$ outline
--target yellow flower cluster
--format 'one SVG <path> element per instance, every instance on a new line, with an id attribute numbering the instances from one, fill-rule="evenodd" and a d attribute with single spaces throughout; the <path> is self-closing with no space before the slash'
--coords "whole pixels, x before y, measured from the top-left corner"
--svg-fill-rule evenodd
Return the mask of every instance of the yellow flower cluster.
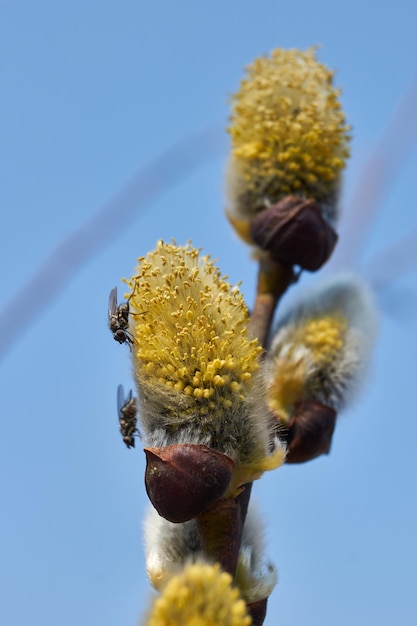
<path id="1" fill-rule="evenodd" d="M 323 384 L 323 377 L 327 376 L 336 361 L 341 359 L 345 348 L 348 323 L 347 319 L 338 314 L 330 314 L 319 317 L 302 319 L 298 324 L 294 323 L 285 335 L 285 340 L 281 345 L 281 352 L 275 360 L 272 381 L 268 390 L 268 403 L 271 409 L 277 412 L 283 421 L 287 421 L 294 405 L 298 402 L 308 399 L 312 399 L 317 385 Z"/>
<path id="2" fill-rule="evenodd" d="M 164 407 L 174 418 L 178 411 L 178 402 L 182 402 L 181 415 L 187 412 L 200 415 L 221 413 L 244 400 L 252 375 L 258 368 L 258 356 L 261 349 L 256 341 L 247 337 L 247 324 L 248 312 L 239 290 L 227 283 L 208 256 L 200 258 L 200 251 L 189 246 L 182 247 L 160 242 L 155 251 L 140 259 L 137 273 L 128 283 L 132 290 L 129 300 L 131 315 L 131 332 L 134 338 L 133 357 L 138 388 L 146 395 L 164 394 Z"/>
<path id="3" fill-rule="evenodd" d="M 297 334 L 304 344 L 311 351 L 311 357 L 315 364 L 322 366 L 329 363 L 339 355 L 344 345 L 344 338 L 347 326 L 347 320 L 339 316 L 333 317 L 329 315 L 315 319 L 306 320 L 305 325 L 299 329 Z"/>
<path id="4" fill-rule="evenodd" d="M 221 571 L 218 564 L 212 565 L 197 563 L 187 566 L 181 573 L 170 580 L 160 595 L 155 601 L 147 621 L 146 626 L 250 626 L 251 620 L 247 612 L 245 602 L 240 598 L 239 591 L 232 587 L 232 577 L 227 573 Z"/>
<path id="5" fill-rule="evenodd" d="M 333 73 L 317 61 L 315 48 L 304 51 L 276 49 L 269 56 L 256 59 L 247 69 L 247 78 L 241 81 L 240 90 L 231 98 L 232 110 L 229 129 L 232 141 L 232 156 L 230 172 L 231 201 L 238 206 L 230 207 L 242 217 L 251 215 L 265 207 L 265 201 L 273 203 L 291 194 L 314 199 L 323 204 L 333 204 L 337 193 L 339 176 L 348 155 L 349 128 L 346 124 L 339 100 L 339 91 L 332 86 Z"/>

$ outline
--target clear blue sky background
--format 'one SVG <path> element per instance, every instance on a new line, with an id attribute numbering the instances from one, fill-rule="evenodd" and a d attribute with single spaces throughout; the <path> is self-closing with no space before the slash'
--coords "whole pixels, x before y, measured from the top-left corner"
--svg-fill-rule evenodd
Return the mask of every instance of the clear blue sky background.
<path id="1" fill-rule="evenodd" d="M 4 305 L 24 283 L 55 245 L 107 201 L 141 165 L 187 134 L 210 123 L 226 123 L 228 94 L 236 89 L 246 63 L 273 48 L 321 46 L 320 59 L 337 70 L 337 84 L 343 87 L 343 103 L 354 132 L 352 157 L 345 179 L 344 206 L 351 214 L 362 209 L 349 202 L 362 170 L 400 99 L 417 73 L 416 7 L 412 0 L 373 0 L 281 2 L 277 0 L 147 1 L 73 0 L 69 2 L 2 0 L 0 6 L 1 111 L 0 115 L 1 301 Z M 166 194 L 82 270 L 41 318 L 24 334 L 0 363 L 0 473 L 1 495 L 0 538 L 0 623 L 10 626 L 135 625 L 144 613 L 152 593 L 144 572 L 141 524 L 147 504 L 143 483 L 144 457 L 140 447 L 127 451 L 119 437 L 116 410 L 116 385 L 132 386 L 128 350 L 114 342 L 106 326 L 108 291 L 135 268 L 136 258 L 153 248 L 158 238 L 191 241 L 213 255 L 233 283 L 241 279 L 249 306 L 254 298 L 255 267 L 223 218 L 223 172 L 228 143 L 219 157 Z M 266 624 L 288 626 L 384 626 L 417 624 L 416 578 L 417 540 L 415 376 L 417 347 L 415 308 L 416 273 L 398 281 L 396 296 L 402 301 L 394 316 L 383 313 L 372 372 L 360 401 L 339 419 L 331 455 L 301 466 L 287 466 L 259 481 L 253 493 L 267 521 L 268 551 L 280 570 L 280 582 L 270 600 Z M 416 227 L 415 189 L 417 154 L 414 150 L 384 197 L 364 251 L 369 258 Z M 391 311 L 397 300 L 391 296 L 384 309 Z M 303 279 L 301 289 L 312 280 Z"/>

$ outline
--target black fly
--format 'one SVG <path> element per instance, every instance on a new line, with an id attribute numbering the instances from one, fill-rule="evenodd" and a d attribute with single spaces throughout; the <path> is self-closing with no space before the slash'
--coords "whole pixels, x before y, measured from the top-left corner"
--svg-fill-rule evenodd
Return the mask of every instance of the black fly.
<path id="1" fill-rule="evenodd" d="M 117 300 L 117 287 L 114 287 L 111 291 L 109 296 L 108 311 L 108 324 L 115 340 L 121 344 L 126 343 L 130 346 L 134 342 L 128 330 L 129 322 L 129 303 L 128 301 L 118 305 Z"/>
<path id="2" fill-rule="evenodd" d="M 137 428 L 137 400 L 132 396 L 132 391 L 130 389 L 125 399 L 123 386 L 119 384 L 117 391 L 117 406 L 120 430 L 124 443 L 128 448 L 135 447 L 135 441 L 134 436 L 135 434 L 139 435 L 139 432 Z"/>

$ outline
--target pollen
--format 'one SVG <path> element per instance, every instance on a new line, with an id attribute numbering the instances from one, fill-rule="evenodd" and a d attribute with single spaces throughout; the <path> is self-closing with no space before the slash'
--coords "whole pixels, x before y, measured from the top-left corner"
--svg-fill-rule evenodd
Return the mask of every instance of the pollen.
<path id="1" fill-rule="evenodd" d="M 339 316 L 335 317 L 329 316 L 319 318 L 307 321 L 303 329 L 300 329 L 300 335 L 303 334 L 303 342 L 312 352 L 313 361 L 320 364 L 326 364 L 338 357 L 344 346 L 344 338 L 347 327 L 347 320 Z"/>
<path id="2" fill-rule="evenodd" d="M 244 600 L 240 596 L 238 589 L 232 586 L 232 577 L 227 573 L 220 570 L 219 564 L 211 565 L 200 563 L 195 563 L 185 567 L 181 573 L 173 577 L 167 584 L 159 597 L 155 600 L 147 620 L 147 626 L 213 626 L 218 623 L 224 626 L 250 626 L 252 621 L 248 614 Z"/>
<path id="3" fill-rule="evenodd" d="M 325 203 L 333 201 L 339 177 L 349 155 L 349 131 L 340 102 L 340 91 L 333 86 L 334 73 L 317 61 L 315 47 L 305 51 L 276 49 L 268 56 L 260 57 L 246 68 L 246 77 L 241 81 L 240 88 L 231 98 L 231 113 L 228 131 L 232 142 L 232 164 L 238 202 L 243 213 L 253 214 L 265 207 L 265 197 L 273 204 L 291 193 Z"/>
<path id="4" fill-rule="evenodd" d="M 165 398 L 166 409 L 176 415 L 186 399 L 187 411 L 206 415 L 209 406 L 216 406 L 221 413 L 231 406 L 241 403 L 251 385 L 252 373 L 258 369 L 258 357 L 261 350 L 256 340 L 249 338 L 247 330 L 248 312 L 239 290 L 228 283 L 208 256 L 201 256 L 200 251 L 188 245 L 182 247 L 160 241 L 155 250 L 139 260 L 137 274 L 127 281 L 132 291 L 130 295 L 131 324 L 130 331 L 135 339 L 133 353 L 135 376 L 139 390 L 143 390 L 148 397 L 169 392 L 169 399 Z"/>
<path id="5" fill-rule="evenodd" d="M 284 359 L 278 359 L 275 364 L 274 376 L 268 389 L 267 400 L 270 409 L 276 413 L 284 424 L 288 421 L 292 409 L 295 403 L 300 401 L 303 397 L 306 378 L 306 362 L 302 359 L 295 361 Z"/>

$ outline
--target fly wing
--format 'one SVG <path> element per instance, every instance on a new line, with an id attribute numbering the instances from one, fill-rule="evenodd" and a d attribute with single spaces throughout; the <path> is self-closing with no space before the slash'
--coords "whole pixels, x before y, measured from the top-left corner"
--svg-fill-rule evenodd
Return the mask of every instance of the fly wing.
<path id="1" fill-rule="evenodd" d="M 119 419 L 126 419 L 123 411 L 126 406 L 131 402 L 133 395 L 131 388 L 125 397 L 123 385 L 120 384 L 117 389 L 117 408 Z"/>
<path id="2" fill-rule="evenodd" d="M 123 415 L 122 410 L 125 404 L 125 400 L 124 391 L 123 385 L 120 384 L 117 389 L 117 410 L 119 419 L 123 419 Z"/>
<path id="3" fill-rule="evenodd" d="M 114 287 L 111 291 L 109 295 L 108 308 L 108 314 L 109 318 L 117 312 L 117 287 Z"/>

